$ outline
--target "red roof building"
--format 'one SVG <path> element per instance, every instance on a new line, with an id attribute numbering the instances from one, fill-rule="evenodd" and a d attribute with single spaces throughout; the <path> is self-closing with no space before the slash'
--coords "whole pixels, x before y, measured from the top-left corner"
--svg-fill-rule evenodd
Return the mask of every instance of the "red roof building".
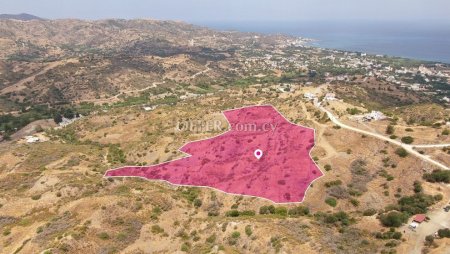
<path id="1" fill-rule="evenodd" d="M 413 221 L 420 223 L 422 223 L 424 220 L 425 222 L 426 216 L 425 214 L 418 214 L 414 217 Z"/>

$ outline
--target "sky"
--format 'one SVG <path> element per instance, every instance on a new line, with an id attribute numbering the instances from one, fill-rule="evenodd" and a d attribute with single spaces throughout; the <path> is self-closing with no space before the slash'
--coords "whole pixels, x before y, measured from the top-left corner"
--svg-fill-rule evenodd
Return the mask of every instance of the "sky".
<path id="1" fill-rule="evenodd" d="M 122 18 L 126 19 L 141 18 L 147 18 L 169 20 L 181 20 L 191 22 L 199 22 L 212 21 L 216 22 L 229 21 L 290 21 L 313 20 L 396 20 L 404 21 L 431 20 L 450 20 L 450 0 L 444 0 L 220 0 L 118 0 L 0 0 L 0 13 L 16 14 L 21 13 L 27 13 L 50 19 L 68 18 L 91 19 Z"/>

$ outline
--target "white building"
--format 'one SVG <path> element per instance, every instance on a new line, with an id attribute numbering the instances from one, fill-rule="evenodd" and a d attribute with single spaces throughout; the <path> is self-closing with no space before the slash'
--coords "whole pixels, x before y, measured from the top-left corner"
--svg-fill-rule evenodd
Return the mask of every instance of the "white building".
<path id="1" fill-rule="evenodd" d="M 335 94 L 333 93 L 327 93 L 325 96 L 324 100 L 331 101 L 336 100 Z"/>
<path id="2" fill-rule="evenodd" d="M 304 96 L 305 99 L 309 100 L 313 100 L 314 99 L 318 97 L 314 94 L 312 93 L 305 93 Z"/>
<path id="3" fill-rule="evenodd" d="M 375 121 L 385 119 L 386 117 L 382 112 L 376 111 L 371 111 L 371 112 L 364 115 L 364 120 L 369 121 L 373 121 L 371 120 Z"/>

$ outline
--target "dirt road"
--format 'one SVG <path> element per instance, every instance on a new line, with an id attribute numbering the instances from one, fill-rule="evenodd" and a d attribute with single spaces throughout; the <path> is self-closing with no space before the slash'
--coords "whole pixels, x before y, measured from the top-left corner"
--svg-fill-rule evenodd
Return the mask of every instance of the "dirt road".
<path id="1" fill-rule="evenodd" d="M 405 253 L 417 254 L 421 254 L 422 249 L 424 246 L 425 237 L 428 235 L 432 235 L 440 229 L 445 228 L 450 228 L 450 212 L 446 212 L 442 209 L 444 208 L 440 208 L 430 212 L 426 214 L 431 219 L 427 222 L 421 223 L 419 227 L 414 231 L 408 228 L 408 225 L 403 226 L 402 230 L 407 233 L 403 236 L 410 242 L 414 244 L 408 246 L 406 251 L 405 249 Z"/>
<path id="2" fill-rule="evenodd" d="M 413 149 L 415 147 L 420 147 L 420 145 L 410 145 L 404 144 L 396 140 L 394 140 L 380 134 L 367 131 L 356 128 L 345 124 L 341 122 L 328 110 L 320 105 L 320 103 L 315 103 L 316 107 L 318 107 L 321 111 L 325 112 L 331 121 L 342 128 L 354 131 L 365 135 L 374 137 L 388 142 L 401 147 L 405 149 L 409 153 L 442 169 L 449 170 L 449 167 L 439 162 L 434 160 L 427 156 L 420 153 Z M 447 146 L 450 144 L 438 144 L 434 145 L 424 145 L 428 147 L 434 146 L 437 147 Z"/>

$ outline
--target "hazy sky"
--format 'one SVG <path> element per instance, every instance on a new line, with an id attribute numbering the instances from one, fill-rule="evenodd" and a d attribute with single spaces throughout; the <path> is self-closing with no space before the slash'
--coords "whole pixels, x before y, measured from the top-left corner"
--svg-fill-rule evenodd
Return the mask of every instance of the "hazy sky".
<path id="1" fill-rule="evenodd" d="M 0 0 L 0 13 L 28 13 L 47 18 L 73 18 L 92 19 L 115 18 L 148 18 L 194 21 L 276 21 L 354 19 L 379 20 L 450 20 L 450 0 L 444 0 L 219 0 L 125 0 L 121 1 L 117 0 Z"/>

